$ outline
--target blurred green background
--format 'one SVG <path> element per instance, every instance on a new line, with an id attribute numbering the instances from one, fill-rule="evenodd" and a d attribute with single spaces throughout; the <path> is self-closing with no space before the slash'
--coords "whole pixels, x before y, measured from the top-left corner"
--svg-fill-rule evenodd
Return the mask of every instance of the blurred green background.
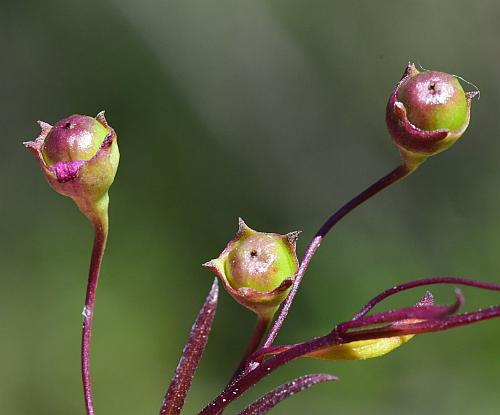
<path id="1" fill-rule="evenodd" d="M 459 74 L 479 85 L 482 95 L 474 104 L 470 129 L 453 149 L 427 162 L 416 174 L 367 203 L 335 227 L 313 261 L 278 342 L 295 342 L 328 332 L 336 322 L 349 318 L 369 297 L 398 282 L 431 275 L 458 275 L 500 281 L 499 141 L 500 125 L 500 1 L 331 1 L 265 0 L 171 1 L 163 0 L 39 1 L 2 1 L 0 7 L 1 86 L 0 91 L 1 146 L 0 251 L 0 414 L 84 414 L 79 369 L 81 314 L 92 235 L 90 226 L 71 201 L 50 190 L 33 158 L 20 143 L 38 135 L 37 119 L 52 123 L 74 112 L 92 115 L 105 108 L 109 122 L 117 130 L 122 158 L 116 182 L 111 189 L 111 233 L 97 300 L 92 362 L 97 414 L 156 414 L 184 342 L 213 277 L 199 264 L 218 255 L 236 230 L 239 215 L 254 229 L 283 233 L 300 228 L 299 253 L 329 213 L 398 163 L 398 153 L 387 135 L 384 123 L 385 101 L 409 60 L 430 68 Z M 498 414 L 500 322 L 492 321 L 454 331 L 421 336 L 384 358 L 363 362 L 298 361 L 276 372 L 230 408 L 232 413 L 276 384 L 307 372 L 328 372 L 338 375 L 342 381 L 314 388 L 279 405 L 272 414 Z M 186 406 L 186 414 L 195 413 L 222 388 L 237 363 L 254 323 L 254 316 L 222 292 L 210 341 Z M 469 309 L 500 303 L 498 296 L 465 289 Z M 412 304 L 424 291 L 418 290 L 386 303 L 385 308 Z M 452 299 L 452 287 L 433 288 L 440 302 Z"/>

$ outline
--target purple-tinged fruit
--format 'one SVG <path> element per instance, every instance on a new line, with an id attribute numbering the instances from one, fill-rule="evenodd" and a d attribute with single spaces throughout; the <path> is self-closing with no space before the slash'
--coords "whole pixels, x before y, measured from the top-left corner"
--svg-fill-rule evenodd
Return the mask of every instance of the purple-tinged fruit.
<path id="1" fill-rule="evenodd" d="M 471 100 L 477 93 L 477 91 L 466 93 L 455 76 L 443 72 L 433 71 L 419 72 L 413 64 L 409 64 L 406 69 L 402 78 L 393 91 L 388 102 L 386 114 L 386 120 L 389 131 L 393 139 L 400 149 L 403 159 L 409 168 L 415 168 L 428 157 L 443 151 L 455 143 L 465 131 L 469 124 Z"/>
<path id="2" fill-rule="evenodd" d="M 272 233 L 258 232 L 250 228 L 240 218 L 239 223 L 239 229 L 234 239 L 230 241 L 219 257 L 204 264 L 213 271 L 222 281 L 227 291 L 241 304 L 252 310 L 261 317 L 271 317 L 287 295 L 293 282 L 295 274 L 298 268 L 298 261 L 296 253 L 296 243 L 298 236 L 298 231 L 283 235 Z"/>
<path id="3" fill-rule="evenodd" d="M 96 154 L 109 133 L 109 129 L 96 119 L 92 117 L 80 115 L 73 115 L 59 121 L 53 126 L 43 142 L 42 149 L 42 155 L 44 160 L 47 165 L 53 165 L 59 162 L 88 161 Z"/>
<path id="4" fill-rule="evenodd" d="M 41 133 L 34 141 L 24 143 L 26 147 L 30 149 L 37 158 L 44 174 L 50 184 L 58 193 L 73 198 L 82 212 L 94 223 L 102 221 L 107 214 L 107 207 L 109 202 L 108 191 L 114 179 L 119 161 L 119 153 L 116 134 L 107 122 L 103 111 L 94 118 L 81 115 L 73 115 L 58 122 L 53 126 L 40 121 Z"/>
<path id="5" fill-rule="evenodd" d="M 467 112 L 467 99 L 464 91 L 458 79 L 451 75 L 443 72 L 432 71 L 428 71 L 409 78 L 400 86 L 397 96 L 399 101 L 404 105 L 407 110 L 407 117 L 412 124 L 423 130 L 429 131 L 443 129 L 447 129 L 453 131 L 461 129 L 466 122 L 468 117 Z"/>

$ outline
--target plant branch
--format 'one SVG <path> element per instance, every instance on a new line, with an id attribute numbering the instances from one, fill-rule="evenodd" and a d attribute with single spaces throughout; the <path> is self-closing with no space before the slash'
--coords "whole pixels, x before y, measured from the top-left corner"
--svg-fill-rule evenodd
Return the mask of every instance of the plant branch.
<path id="1" fill-rule="evenodd" d="M 295 359 L 332 346 L 363 340 L 394 337 L 406 335 L 426 333 L 441 331 L 475 323 L 484 320 L 500 317 L 500 306 L 495 306 L 473 312 L 466 313 L 440 318 L 409 323 L 402 322 L 394 325 L 345 333 L 340 333 L 335 329 L 328 335 L 290 346 L 283 346 L 280 353 L 270 357 L 237 379 L 231 384 L 217 397 L 198 414 L 200 415 L 215 415 L 220 413 L 234 400 L 240 396 L 266 376 L 278 368 Z M 380 321 L 392 320 L 396 313 L 402 312 L 397 318 L 409 319 L 416 316 L 423 317 L 426 312 L 421 316 L 410 309 L 387 312 L 388 316 L 383 315 L 387 313 L 381 313 L 376 317 Z"/>
<path id="2" fill-rule="evenodd" d="M 311 351 L 330 345 L 332 342 L 333 334 L 314 339 L 297 345 L 261 363 L 252 370 L 247 372 L 232 383 L 216 398 L 201 411 L 198 415 L 215 415 L 220 413 L 233 401 L 240 396 L 264 377 L 271 373 L 279 367 Z"/>
<path id="3" fill-rule="evenodd" d="M 379 303 L 385 299 L 397 293 L 418 287 L 423 286 L 439 284 L 445 284 L 469 286 L 476 288 L 494 291 L 500 291 L 500 284 L 467 279 L 459 277 L 430 277 L 432 278 L 427 278 L 410 281 L 390 288 L 384 291 L 370 300 L 353 318 L 353 320 L 357 320 L 365 315 Z"/>
<path id="4" fill-rule="evenodd" d="M 94 226 L 94 241 L 93 245 L 86 293 L 85 304 L 82 315 L 83 315 L 82 341 L 81 348 L 81 368 L 85 402 L 87 415 L 95 415 L 90 370 L 90 345 L 94 310 L 96 290 L 98 285 L 101 265 L 106 245 L 108 233 L 108 223 L 107 214 L 100 219 L 97 219 L 93 222 Z"/>
<path id="5" fill-rule="evenodd" d="M 358 206 L 392 184 L 407 176 L 414 171 L 414 168 L 409 168 L 406 164 L 402 164 L 360 193 L 344 205 L 327 219 L 315 235 L 307 249 L 296 275 L 292 288 L 274 324 L 267 337 L 263 347 L 270 347 L 274 341 L 286 318 L 295 296 L 310 262 L 314 254 L 319 247 L 323 239 L 332 228 L 339 221 Z"/>
<path id="6" fill-rule="evenodd" d="M 349 343 L 355 341 L 394 337 L 409 335 L 422 334 L 447 330 L 462 326 L 467 325 L 486 320 L 500 317 L 500 306 L 493 306 L 484 309 L 450 316 L 445 318 L 420 321 L 413 323 L 403 323 L 395 325 L 344 333 L 341 335 L 342 343 Z"/>

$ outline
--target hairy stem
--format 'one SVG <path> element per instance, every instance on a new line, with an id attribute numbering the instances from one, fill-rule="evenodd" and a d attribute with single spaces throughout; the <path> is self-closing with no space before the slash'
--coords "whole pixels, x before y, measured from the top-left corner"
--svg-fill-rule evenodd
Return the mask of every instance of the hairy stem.
<path id="1" fill-rule="evenodd" d="M 315 235 L 308 247 L 295 277 L 294 283 L 290 292 L 274 324 L 267 337 L 263 347 L 270 347 L 274 341 L 286 318 L 295 296 L 310 262 L 314 254 L 321 244 L 322 240 L 337 222 L 358 206 L 378 193 L 413 172 L 416 167 L 410 167 L 406 164 L 402 164 L 360 193 L 344 205 L 327 219 Z"/>
<path id="2" fill-rule="evenodd" d="M 332 344 L 333 333 L 329 335 L 311 340 L 294 346 L 262 363 L 254 369 L 246 373 L 232 383 L 216 398 L 201 411 L 198 415 L 214 415 L 219 414 L 233 401 L 240 396 L 264 377 L 285 364 L 309 352 L 326 346 Z"/>
<path id="3" fill-rule="evenodd" d="M 410 281 L 390 288 L 373 298 L 354 316 L 352 320 L 356 320 L 367 314 L 372 308 L 385 299 L 397 293 L 418 287 L 439 284 L 444 284 L 461 285 L 493 291 L 500 291 L 500 284 L 496 283 L 473 280 L 459 277 L 431 277 L 422 279 Z"/>
<path id="4" fill-rule="evenodd" d="M 294 283 L 290 292 L 262 347 L 264 349 L 271 347 L 288 314 L 289 310 L 311 260 L 323 239 L 336 223 L 361 204 L 386 188 L 410 174 L 415 170 L 417 165 L 413 166 L 403 163 L 353 198 L 330 216 L 317 232 L 306 250 L 299 268 L 295 277 Z M 256 383 L 264 376 L 283 364 L 298 357 L 303 354 L 302 348 L 308 348 L 310 342 L 306 342 L 280 354 L 280 358 L 276 360 L 276 356 L 261 364 L 243 372 L 239 372 L 239 377 L 233 379 L 226 389 L 210 404 L 200 413 L 205 415 L 212 414 L 220 414 L 227 404 Z M 316 343 L 323 344 L 330 340 L 331 335 L 311 341 L 317 347 Z M 245 361 L 242 366 L 245 367 Z"/>
<path id="5" fill-rule="evenodd" d="M 87 415 L 95 415 L 90 372 L 90 344 L 96 291 L 99 279 L 101 265 L 106 245 L 108 233 L 108 222 L 107 215 L 93 221 L 94 227 L 94 240 L 91 259 L 86 293 L 85 304 L 83 311 L 82 346 L 81 347 L 81 367 L 84 395 Z"/>
<path id="6" fill-rule="evenodd" d="M 390 325 L 381 327 L 364 329 L 351 332 L 340 332 L 336 329 L 326 336 L 316 338 L 299 344 L 281 347 L 282 351 L 256 366 L 237 379 L 198 414 L 201 415 L 215 415 L 221 413 L 229 404 L 270 373 L 289 362 L 303 356 L 325 348 L 355 341 L 402 336 L 441 331 L 490 319 L 500 317 L 500 306 L 495 306 L 473 312 L 447 316 L 445 315 L 454 311 L 462 300 L 458 299 L 454 305 L 449 306 L 447 310 L 441 306 L 435 306 L 431 308 L 415 307 L 407 309 L 400 309 L 382 313 L 361 319 L 343 323 L 336 327 L 343 330 L 349 326 L 364 326 L 364 323 L 377 324 L 383 322 L 399 321 L 399 325 Z M 417 316 L 418 321 L 405 323 L 403 321 Z M 424 316 L 424 320 L 419 319 Z"/>

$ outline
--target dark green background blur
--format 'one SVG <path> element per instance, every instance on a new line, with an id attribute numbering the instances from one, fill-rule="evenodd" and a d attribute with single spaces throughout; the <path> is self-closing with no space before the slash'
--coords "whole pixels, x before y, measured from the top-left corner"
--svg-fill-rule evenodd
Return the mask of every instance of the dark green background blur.
<path id="1" fill-rule="evenodd" d="M 278 342 L 294 342 L 325 333 L 337 322 L 350 317 L 369 297 L 396 283 L 431 275 L 458 275 L 500 281 L 500 191 L 500 138 L 500 1 L 486 1 L 232 1 L 103 0 L 98 1 L 1 1 L 0 12 L 0 116 L 2 161 L 0 165 L 0 414 L 84 414 L 79 369 L 81 314 L 92 235 L 91 228 L 71 201 L 51 191 L 33 158 L 20 143 L 38 135 L 37 119 L 52 123 L 72 113 L 94 114 L 103 109 L 118 134 L 122 160 L 111 194 L 111 232 L 97 299 L 92 362 L 97 414 L 156 414 L 189 330 L 213 278 L 200 264 L 217 255 L 236 231 L 238 215 L 256 229 L 283 233 L 301 228 L 300 253 L 324 219 L 342 203 L 398 164 L 398 153 L 385 131 L 384 112 L 387 98 L 409 60 L 430 68 L 459 74 L 479 85 L 482 98 L 474 103 L 470 128 L 454 148 L 430 160 L 411 177 L 362 206 L 334 229 L 314 259 Z M 306 372 L 328 372 L 338 375 L 342 381 L 314 388 L 279 405 L 272 414 L 497 414 L 500 403 L 500 323 L 492 321 L 454 331 L 421 336 L 386 357 L 364 362 L 298 361 L 273 374 L 232 407 L 232 412 L 275 385 Z M 237 363 L 254 323 L 254 316 L 222 292 L 210 341 L 186 406 L 186 414 L 195 413 L 222 388 Z M 465 289 L 468 309 L 500 303 L 499 296 Z M 420 289 L 388 303 L 384 307 L 410 305 L 424 292 Z M 440 301 L 452 300 L 452 287 L 433 289 Z"/>

